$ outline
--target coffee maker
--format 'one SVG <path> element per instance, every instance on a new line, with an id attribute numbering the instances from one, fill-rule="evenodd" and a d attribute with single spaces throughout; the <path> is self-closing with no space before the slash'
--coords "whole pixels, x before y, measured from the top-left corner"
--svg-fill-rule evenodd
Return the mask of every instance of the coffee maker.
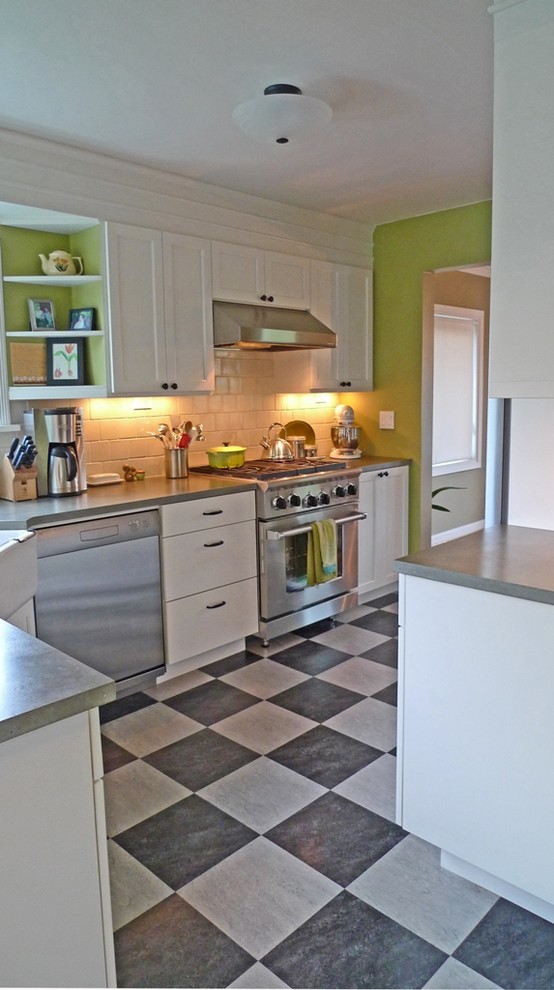
<path id="1" fill-rule="evenodd" d="M 87 488 L 83 430 L 83 416 L 81 407 L 59 407 L 52 409 L 33 409 L 24 411 L 24 427 L 26 434 L 31 434 L 34 438 L 38 454 L 36 464 L 38 470 L 37 483 L 38 495 L 58 497 L 82 494 Z"/>

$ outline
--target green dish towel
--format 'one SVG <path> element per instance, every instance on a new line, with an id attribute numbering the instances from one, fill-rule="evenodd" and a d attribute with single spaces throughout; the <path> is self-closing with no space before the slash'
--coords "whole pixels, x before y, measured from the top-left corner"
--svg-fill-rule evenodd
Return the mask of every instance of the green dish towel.
<path id="1" fill-rule="evenodd" d="M 308 585 L 311 586 L 329 581 L 337 577 L 337 549 L 336 524 L 333 518 L 312 523 L 311 531 L 308 535 L 308 558 L 307 562 L 308 580 Z"/>

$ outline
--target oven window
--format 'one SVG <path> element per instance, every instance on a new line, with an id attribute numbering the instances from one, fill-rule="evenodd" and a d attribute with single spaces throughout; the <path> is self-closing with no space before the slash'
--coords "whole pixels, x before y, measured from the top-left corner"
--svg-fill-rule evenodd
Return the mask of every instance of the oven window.
<path id="1" fill-rule="evenodd" d="M 285 538 L 285 556 L 286 590 L 291 593 L 301 591 L 307 587 L 308 583 L 308 570 L 307 566 L 308 548 L 308 533 L 302 533 L 296 536 L 289 536 Z"/>

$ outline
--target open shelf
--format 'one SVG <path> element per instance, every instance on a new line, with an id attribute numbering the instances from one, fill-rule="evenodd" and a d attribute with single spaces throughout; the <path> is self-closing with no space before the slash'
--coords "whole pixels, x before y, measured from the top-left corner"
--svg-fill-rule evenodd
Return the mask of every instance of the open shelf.
<path id="1" fill-rule="evenodd" d="M 9 399 L 12 401 L 33 399 L 37 400 L 41 399 L 90 398 L 103 398 L 107 396 L 107 387 L 103 385 L 58 386 L 36 385 L 9 386 Z"/>
<path id="2" fill-rule="evenodd" d="M 59 329 L 47 330 L 42 329 L 34 331 L 27 330 L 25 331 L 9 331 L 5 333 L 6 338 L 11 338 L 29 340 L 51 337 L 69 336 L 72 338 L 101 338 L 105 335 L 103 331 L 88 330 L 65 330 Z"/>
<path id="3" fill-rule="evenodd" d="M 102 281 L 102 275 L 76 275 L 72 276 L 60 275 L 55 276 L 51 275 L 46 276 L 30 275 L 25 275 L 21 276 L 4 276 L 3 281 L 11 283 L 58 286 L 63 287 L 73 287 Z"/>

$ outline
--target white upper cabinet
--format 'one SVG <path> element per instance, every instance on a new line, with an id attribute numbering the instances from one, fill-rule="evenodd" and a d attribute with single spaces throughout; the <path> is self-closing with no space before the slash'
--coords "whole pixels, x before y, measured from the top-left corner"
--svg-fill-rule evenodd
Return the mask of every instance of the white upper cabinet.
<path id="1" fill-rule="evenodd" d="M 310 260 L 297 256 L 260 250 L 252 247 L 212 241 L 213 299 L 239 303 L 272 305 L 280 307 L 306 310 L 310 309 Z"/>
<path id="2" fill-rule="evenodd" d="M 311 391 L 367 391 L 373 389 L 372 366 L 373 340 L 372 335 L 372 271 L 321 261 L 311 261 L 311 313 L 337 333 L 337 345 L 336 349 L 313 351 Z"/>
<path id="3" fill-rule="evenodd" d="M 110 318 L 111 370 L 110 393 L 116 395 L 165 394 L 188 394 L 211 391 L 214 387 L 210 241 L 200 238 L 108 222 L 106 226 L 106 246 Z"/>
<path id="4" fill-rule="evenodd" d="M 552 127 L 552 88 L 554 81 L 554 5 L 536 0 L 510 6 L 498 4 L 495 19 L 493 218 L 490 341 L 490 392 L 494 397 L 554 397 L 554 309 L 552 301 L 552 274 L 554 270 L 554 186 L 552 182 L 554 159 L 554 131 Z"/>

